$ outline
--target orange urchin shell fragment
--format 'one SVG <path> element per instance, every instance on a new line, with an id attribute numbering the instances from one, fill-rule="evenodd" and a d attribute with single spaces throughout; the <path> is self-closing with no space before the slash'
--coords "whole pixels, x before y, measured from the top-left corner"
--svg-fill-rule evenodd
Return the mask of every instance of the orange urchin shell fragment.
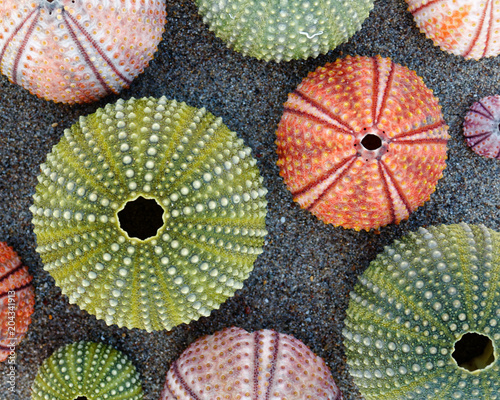
<path id="1" fill-rule="evenodd" d="M 467 59 L 479 59 L 485 57 L 497 56 L 500 52 L 500 6 L 497 0 L 406 0 L 409 6 L 409 10 L 413 15 L 415 22 L 422 32 L 443 50 L 456 55 L 462 56 Z"/>
<path id="2" fill-rule="evenodd" d="M 449 136 L 437 99 L 414 72 L 379 56 L 370 58 L 357 56 L 338 60 L 309 74 L 288 98 L 277 132 L 278 162 L 280 173 L 296 201 L 326 223 L 358 230 L 375 228 L 407 219 L 410 213 L 429 199 L 446 165 L 446 146 Z"/>
<path id="3" fill-rule="evenodd" d="M 6 360 L 15 348 L 25 336 L 31 321 L 31 315 L 34 310 L 34 291 L 31 282 L 33 278 L 29 273 L 27 267 L 22 265 L 20 260 L 16 252 L 4 242 L 0 242 L 0 362 Z"/>

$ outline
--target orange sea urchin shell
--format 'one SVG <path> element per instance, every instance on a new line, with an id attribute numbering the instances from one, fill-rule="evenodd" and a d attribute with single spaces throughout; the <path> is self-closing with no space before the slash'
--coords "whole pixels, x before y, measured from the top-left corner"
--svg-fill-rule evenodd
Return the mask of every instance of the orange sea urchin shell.
<path id="1" fill-rule="evenodd" d="M 123 87 L 128 87 L 134 78 L 142 72 L 152 58 L 162 37 L 166 17 L 165 0 L 77 0 L 0 0 L 0 71 L 13 82 L 19 84 L 37 96 L 57 102 L 74 103 L 91 102 L 108 94 L 120 92 Z"/>
<path id="2" fill-rule="evenodd" d="M 23 338 L 27 332 L 31 319 L 31 315 L 34 310 L 34 291 L 31 282 L 33 278 L 29 273 L 27 266 L 22 266 L 21 261 L 15 251 L 4 242 L 0 242 L 0 361 L 6 360 Z"/>
<path id="3" fill-rule="evenodd" d="M 409 6 L 409 10 L 413 15 L 416 23 L 422 32 L 443 50 L 453 54 L 462 56 L 468 59 L 472 58 L 477 60 L 484 57 L 497 56 L 500 52 L 500 4 L 495 0 L 406 0 Z"/>
<path id="4" fill-rule="evenodd" d="M 447 141 L 449 137 L 437 99 L 414 72 L 379 56 L 371 58 L 358 56 L 338 60 L 309 74 L 289 97 L 277 133 L 280 173 L 296 201 L 326 223 L 358 230 L 376 228 L 408 218 L 409 214 L 429 199 L 445 166 Z"/>

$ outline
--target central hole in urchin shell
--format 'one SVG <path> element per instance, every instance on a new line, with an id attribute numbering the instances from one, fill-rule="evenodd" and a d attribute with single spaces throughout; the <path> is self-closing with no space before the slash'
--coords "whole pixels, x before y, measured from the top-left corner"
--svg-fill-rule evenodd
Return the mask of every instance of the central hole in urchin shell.
<path id="1" fill-rule="evenodd" d="M 366 134 L 361 141 L 361 145 L 368 150 L 374 151 L 382 147 L 382 142 L 381 138 L 377 135 L 373 134 Z"/>
<path id="2" fill-rule="evenodd" d="M 163 216 L 164 210 L 155 199 L 147 199 L 141 196 L 140 195 L 137 199 L 127 202 L 124 208 L 118 212 L 118 216 L 120 227 L 127 233 L 129 237 L 135 237 L 144 240 L 157 235 L 158 230 L 164 225 Z"/>
<path id="3" fill-rule="evenodd" d="M 87 400 L 89 399 L 85 396 L 80 396 L 74 399 L 75 400 Z"/>
<path id="4" fill-rule="evenodd" d="M 495 360 L 494 349 L 491 339 L 487 336 L 473 332 L 464 334 L 455 344 L 452 356 L 453 358 L 459 366 L 470 371 L 482 370 L 492 364 Z"/>

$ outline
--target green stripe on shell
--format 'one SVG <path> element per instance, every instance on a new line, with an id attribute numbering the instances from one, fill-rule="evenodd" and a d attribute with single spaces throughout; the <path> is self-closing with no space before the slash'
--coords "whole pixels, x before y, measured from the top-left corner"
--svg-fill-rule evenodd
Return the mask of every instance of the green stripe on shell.
<path id="1" fill-rule="evenodd" d="M 135 367 L 123 353 L 101 343 L 85 342 L 81 341 L 64 346 L 55 351 L 41 366 L 32 386 L 32 400 L 72 400 L 83 397 L 89 400 L 138 400 L 143 399 L 143 392 L 139 375 Z"/>
<path id="2" fill-rule="evenodd" d="M 250 149 L 216 117 L 206 111 L 165 99 L 120 100 L 80 120 L 68 130 L 41 167 L 32 211 L 39 252 L 47 270 L 71 301 L 109 324 L 152 330 L 170 329 L 174 326 L 207 315 L 237 291 L 252 270 L 255 259 L 261 253 L 265 235 L 266 191 Z M 140 196 L 156 200 L 163 209 L 163 225 L 155 235 L 144 240 L 128 236 L 121 228 L 117 214 L 126 204 Z"/>
<path id="3" fill-rule="evenodd" d="M 500 400 L 500 234 L 481 225 L 461 224 L 423 228 L 396 241 L 372 262 L 351 294 L 344 333 L 348 366 L 360 391 L 367 400 L 431 399 Z M 459 367 L 453 355 L 456 343 L 467 333 L 475 333 L 489 338 L 493 345 L 493 354 L 489 353 L 490 363 L 472 371 L 465 367 Z"/>
<path id="4" fill-rule="evenodd" d="M 301 0 L 196 0 L 201 15 L 212 31 L 230 47 L 243 54 L 266 60 L 285 61 L 315 57 L 335 48 L 346 41 L 357 32 L 373 7 L 373 0 L 321 0 L 317 1 Z"/>

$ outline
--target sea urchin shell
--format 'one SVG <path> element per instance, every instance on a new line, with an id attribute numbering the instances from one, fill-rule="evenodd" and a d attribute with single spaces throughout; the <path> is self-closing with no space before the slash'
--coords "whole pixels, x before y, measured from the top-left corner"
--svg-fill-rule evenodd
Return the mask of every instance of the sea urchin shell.
<path id="1" fill-rule="evenodd" d="M 467 58 L 479 59 L 485 57 L 497 56 L 500 52 L 500 7 L 496 0 L 452 0 L 406 0 L 417 25 L 423 33 L 444 51 Z"/>
<path id="2" fill-rule="evenodd" d="M 338 60 L 309 74 L 289 97 L 277 132 L 278 162 L 280 173 L 296 201 L 325 222 L 358 230 L 376 228 L 408 218 L 409 214 L 429 199 L 445 166 L 446 155 L 447 129 L 437 100 L 423 82 L 413 71 L 380 57 L 357 57 Z"/>
<path id="3" fill-rule="evenodd" d="M 212 31 L 229 46 L 242 53 L 260 59 L 277 61 L 315 57 L 333 49 L 350 38 L 359 29 L 373 7 L 373 0 L 319 0 L 314 1 L 294 0 L 249 0 L 243 2 L 239 0 L 196 0 L 201 15 Z"/>
<path id="4" fill-rule="evenodd" d="M 484 98 L 472 105 L 465 117 L 464 126 L 464 134 L 468 145 L 476 153 L 484 157 L 500 159 L 500 96 L 497 95 Z"/>
<path id="5" fill-rule="evenodd" d="M 73 303 L 111 324 L 150 330 L 170 329 L 174 326 L 207 315 L 240 288 L 252 269 L 257 255 L 261 253 L 265 234 L 266 191 L 250 149 L 218 119 L 204 109 L 199 110 L 167 99 L 144 98 L 118 102 L 79 120 L 53 149 L 42 166 L 32 209 L 39 252 L 47 270 Z"/>
<path id="6" fill-rule="evenodd" d="M 456 225 L 421 228 L 418 233 L 412 233 L 388 247 L 370 265 L 351 294 L 344 333 L 347 359 L 351 372 L 360 391 L 367 400 L 434 400 L 438 399 L 489 400 L 500 400 L 500 234 L 481 225 Z"/>
<path id="7" fill-rule="evenodd" d="M 40 368 L 32 386 L 32 400 L 73 400 L 77 399 L 100 400 L 143 400 L 143 392 L 138 372 L 128 358 L 120 352 L 110 347 L 100 343 L 84 342 L 76 342 L 60 348 L 45 361 Z"/>
<path id="8" fill-rule="evenodd" d="M 13 82 L 19 84 L 37 96 L 58 102 L 77 103 L 94 101 L 108 94 L 120 92 L 123 87 L 128 87 L 134 78 L 142 72 L 152 58 L 161 39 L 166 19 L 165 0 L 105 0 L 0 0 L 0 71 Z"/>
<path id="9" fill-rule="evenodd" d="M 26 334 L 31 320 L 31 315 L 34 310 L 34 292 L 32 284 L 32 276 L 29 274 L 27 266 L 23 266 L 16 252 L 4 242 L 0 242 L 0 353 L 0 361 L 4 361 L 15 351 L 15 347 L 19 344 Z"/>
<path id="10" fill-rule="evenodd" d="M 172 365 L 168 371 L 164 388 L 160 400 L 229 399 L 272 400 L 314 400 L 341 400 L 342 396 L 334 381 L 325 362 L 300 341 L 289 335 L 278 333 L 272 330 L 261 330 L 250 334 L 243 329 L 232 327 L 199 339 L 190 345 Z"/>

